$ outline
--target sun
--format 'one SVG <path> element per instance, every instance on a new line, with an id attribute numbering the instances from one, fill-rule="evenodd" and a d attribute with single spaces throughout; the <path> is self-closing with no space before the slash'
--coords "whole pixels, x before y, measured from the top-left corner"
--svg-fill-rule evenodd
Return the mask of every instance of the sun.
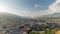
<path id="1" fill-rule="evenodd" d="M 7 12 L 5 8 L 4 7 L 0 7 L 0 12 Z"/>
<path id="2" fill-rule="evenodd" d="M 5 10 L 4 9 L 0 9 L 0 12 L 4 12 Z"/>
<path id="3" fill-rule="evenodd" d="M 0 12 L 7 12 L 7 8 L 6 4 L 0 3 Z"/>

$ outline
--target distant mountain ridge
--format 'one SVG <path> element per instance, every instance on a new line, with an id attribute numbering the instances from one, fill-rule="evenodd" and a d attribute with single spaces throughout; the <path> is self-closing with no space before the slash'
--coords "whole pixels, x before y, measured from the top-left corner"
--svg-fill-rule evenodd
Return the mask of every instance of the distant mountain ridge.
<path id="1" fill-rule="evenodd" d="M 60 18 L 60 13 L 53 13 L 55 14 L 47 15 L 42 16 L 39 18 Z"/>
<path id="2" fill-rule="evenodd" d="M 30 19 L 26 18 L 24 18 L 20 16 L 13 14 L 7 13 L 3 12 L 5 13 L 1 12 L 0 13 L 0 26 L 5 26 L 3 25 L 8 26 L 9 25 L 10 26 L 20 24 L 22 24 L 20 25 L 28 23 L 28 21 L 32 21 Z"/>

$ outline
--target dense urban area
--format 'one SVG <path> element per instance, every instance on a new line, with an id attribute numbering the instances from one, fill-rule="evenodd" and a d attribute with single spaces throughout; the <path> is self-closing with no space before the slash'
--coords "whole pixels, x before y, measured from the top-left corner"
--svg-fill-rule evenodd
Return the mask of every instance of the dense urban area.
<path id="1" fill-rule="evenodd" d="M 1 33 L 0 34 L 55 34 L 55 30 L 56 31 L 60 30 L 60 24 L 58 20 L 54 21 L 50 20 L 45 21 L 47 20 L 29 20 L 25 23 L 20 23 L 22 24 L 18 23 L 20 24 L 16 23 L 17 24 L 13 23 L 8 25 L 6 24 L 0 27 L 0 31 Z M 20 21 L 19 20 L 19 22 L 20 22 Z"/>
<path id="2" fill-rule="evenodd" d="M 49 17 L 45 18 L 35 18 L 37 19 L 33 18 L 24 18 L 13 14 L 5 13 L 0 13 L 1 14 L 0 17 L 0 34 L 57 34 L 58 33 L 59 34 L 60 32 L 60 19 L 58 18 L 47 18 Z"/>

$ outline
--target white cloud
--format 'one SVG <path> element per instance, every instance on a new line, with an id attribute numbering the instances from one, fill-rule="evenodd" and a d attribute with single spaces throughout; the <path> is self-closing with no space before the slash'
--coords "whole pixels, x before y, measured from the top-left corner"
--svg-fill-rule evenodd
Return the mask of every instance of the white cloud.
<path id="1" fill-rule="evenodd" d="M 60 0 L 57 0 L 56 2 L 51 5 L 50 5 L 49 9 L 52 9 L 54 13 L 58 12 L 56 13 L 60 12 Z"/>
<path id="2" fill-rule="evenodd" d="M 38 4 L 34 5 L 35 8 L 40 7 L 40 6 L 41 5 Z"/>
<path id="3" fill-rule="evenodd" d="M 34 4 L 34 8 L 43 7 L 43 5 L 36 4 L 35 6 Z"/>
<path id="4" fill-rule="evenodd" d="M 22 12 L 24 11 L 20 12 L 21 13 L 17 15 L 24 16 L 35 17 L 46 15 L 48 15 L 58 12 L 60 12 L 60 8 L 59 3 L 60 5 L 60 0 L 57 0 L 57 1 L 53 3 L 50 5 L 48 10 L 38 11 L 35 12 L 27 11 Z M 35 8 L 40 7 L 40 5 L 38 4 L 34 6 Z"/>

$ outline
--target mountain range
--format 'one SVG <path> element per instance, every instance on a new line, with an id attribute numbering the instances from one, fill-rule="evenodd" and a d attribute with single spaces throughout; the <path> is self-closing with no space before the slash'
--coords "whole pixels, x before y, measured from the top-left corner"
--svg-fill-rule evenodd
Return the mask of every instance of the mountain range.
<path id="1" fill-rule="evenodd" d="M 35 20 L 36 21 L 40 21 L 38 19 L 44 18 L 42 19 L 47 18 L 60 18 L 60 13 L 50 14 L 52 15 L 46 15 L 39 17 L 35 19 L 34 17 L 34 19 L 30 18 L 25 18 L 14 14 L 8 13 L 3 12 L 5 13 L 0 13 L 0 26 L 4 26 L 7 25 L 5 26 L 9 25 L 11 25 L 9 26 L 20 24 L 18 25 L 22 24 L 20 25 L 24 24 L 28 24 L 26 23 L 30 24 Z"/>

